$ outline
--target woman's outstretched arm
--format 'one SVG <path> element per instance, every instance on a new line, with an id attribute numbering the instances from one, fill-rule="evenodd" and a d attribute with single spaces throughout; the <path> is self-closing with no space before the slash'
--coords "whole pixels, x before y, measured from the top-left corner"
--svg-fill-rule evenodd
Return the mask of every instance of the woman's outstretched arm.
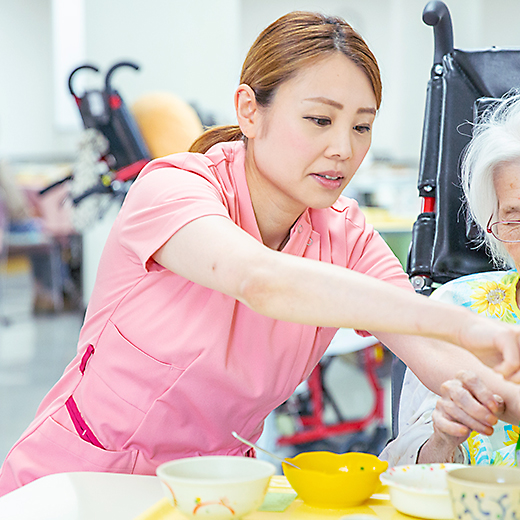
<path id="1" fill-rule="evenodd" d="M 481 317 L 461 307 L 433 301 L 374 278 L 337 266 L 274 251 L 264 246 L 229 220 L 220 216 L 206 216 L 190 222 L 174 234 L 153 256 L 156 261 L 168 269 L 194 282 L 232 296 L 258 313 L 277 319 L 318 326 L 342 327 L 389 333 L 421 336 L 443 341 L 433 343 L 421 341 L 413 345 L 407 340 L 401 348 L 396 341 L 389 341 L 389 346 L 405 363 L 419 366 L 417 375 L 422 378 L 422 366 L 427 371 L 432 368 L 428 359 L 436 357 L 439 365 L 449 364 L 452 356 L 457 355 L 452 344 L 466 348 L 484 362 L 516 381 L 520 381 L 520 328 Z M 438 393 L 441 383 L 450 376 L 434 380 L 428 386 Z M 425 358 L 425 364 L 416 361 Z"/>

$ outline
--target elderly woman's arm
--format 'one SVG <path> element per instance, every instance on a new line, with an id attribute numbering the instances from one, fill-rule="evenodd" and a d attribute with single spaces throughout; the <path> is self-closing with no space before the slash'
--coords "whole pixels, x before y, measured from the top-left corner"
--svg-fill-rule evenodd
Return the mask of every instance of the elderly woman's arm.
<path id="1" fill-rule="evenodd" d="M 459 444 L 446 443 L 436 444 L 432 441 L 426 446 L 434 434 L 434 422 L 432 416 L 440 397 L 432 392 L 422 384 L 412 371 L 407 369 L 404 376 L 399 407 L 398 426 L 398 436 L 388 444 L 379 455 L 380 458 L 389 462 L 390 466 L 415 464 L 419 462 L 449 462 L 466 463 L 465 455 Z M 421 454 L 426 447 L 426 458 L 420 459 Z"/>
<path id="2" fill-rule="evenodd" d="M 431 463 L 454 462 L 467 463 L 462 445 L 473 430 L 484 435 L 491 435 L 499 417 L 505 419 L 505 407 L 501 397 L 493 393 L 475 373 L 467 371 L 459 371 L 456 378 L 443 383 L 441 390 L 442 396 L 437 396 L 425 387 L 410 370 L 406 370 L 404 379 L 399 410 L 399 436 L 386 446 L 380 456 L 392 465 L 423 463 Z M 520 400 L 519 386 L 502 380 L 501 390 L 507 394 L 511 393 L 508 399 L 512 402 Z M 518 417 L 512 421 L 517 422 Z"/>
<path id="3" fill-rule="evenodd" d="M 441 396 L 438 400 L 432 414 L 433 426 L 433 433 L 420 449 L 417 459 L 417 463 L 448 462 L 454 462 L 460 445 L 468 438 L 472 431 L 488 436 L 493 434 L 493 426 L 499 421 L 497 416 L 503 415 L 505 408 L 502 398 L 494 393 L 485 385 L 481 379 L 471 372 L 461 371 L 455 379 L 445 382 L 441 389 Z"/>
<path id="4" fill-rule="evenodd" d="M 378 457 L 389 462 L 390 466 L 416 464 L 418 459 L 418 455 L 421 448 L 434 432 L 432 415 L 439 397 L 423 385 L 408 368 L 404 375 L 399 406 L 398 427 L 398 436 L 386 446 Z M 457 462 L 463 462 L 463 455 L 460 449 L 457 453 Z M 441 462 L 445 462 L 448 458 L 442 458 Z"/>

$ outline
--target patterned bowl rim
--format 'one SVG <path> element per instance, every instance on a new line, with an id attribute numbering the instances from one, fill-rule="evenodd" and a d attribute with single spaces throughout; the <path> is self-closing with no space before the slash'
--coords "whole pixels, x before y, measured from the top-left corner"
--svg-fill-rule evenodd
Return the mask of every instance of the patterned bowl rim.
<path id="1" fill-rule="evenodd" d="M 422 487 L 411 484 L 405 484 L 395 480 L 395 476 L 407 472 L 411 472 L 416 473 L 422 471 L 443 471 L 447 473 L 456 469 L 467 467 L 467 465 L 452 463 L 436 463 L 434 464 L 422 464 L 395 466 L 390 468 L 384 473 L 380 475 L 381 482 L 391 488 L 395 488 L 416 494 L 442 496 L 448 496 L 449 492 L 447 485 L 443 489 L 427 487 Z"/>

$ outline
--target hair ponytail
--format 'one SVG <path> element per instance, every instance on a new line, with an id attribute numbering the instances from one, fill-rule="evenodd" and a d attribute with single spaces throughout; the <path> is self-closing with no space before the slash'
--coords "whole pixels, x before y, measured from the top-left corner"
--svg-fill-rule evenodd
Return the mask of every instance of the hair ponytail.
<path id="1" fill-rule="evenodd" d="M 207 130 L 193 142 L 189 150 L 191 152 L 205 153 L 214 145 L 221 142 L 241 141 L 244 137 L 238 125 L 225 125 L 223 126 L 219 126 L 213 127 Z"/>

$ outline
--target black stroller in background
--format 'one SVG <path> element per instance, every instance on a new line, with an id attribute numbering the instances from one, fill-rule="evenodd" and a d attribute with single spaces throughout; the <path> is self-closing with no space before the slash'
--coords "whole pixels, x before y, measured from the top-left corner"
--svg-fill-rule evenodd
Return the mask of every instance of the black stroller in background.
<path id="1" fill-rule="evenodd" d="M 425 114 L 418 183 L 419 195 L 422 201 L 422 210 L 413 227 L 407 270 L 409 277 L 417 292 L 428 296 L 435 286 L 467 274 L 492 270 L 494 267 L 484 248 L 478 248 L 475 241 L 476 229 L 474 224 L 468 223 L 462 199 L 463 195 L 460 180 L 460 168 L 461 154 L 471 139 L 472 123 L 488 105 L 515 87 L 520 87 L 520 49 L 501 49 L 494 47 L 482 50 L 461 50 L 453 48 L 453 32 L 450 12 L 442 1 L 430 1 L 423 10 L 423 21 L 434 28 L 434 60 L 427 91 Z M 397 436 L 399 399 L 405 366 L 400 360 L 394 359 L 392 382 L 393 435 Z"/>

